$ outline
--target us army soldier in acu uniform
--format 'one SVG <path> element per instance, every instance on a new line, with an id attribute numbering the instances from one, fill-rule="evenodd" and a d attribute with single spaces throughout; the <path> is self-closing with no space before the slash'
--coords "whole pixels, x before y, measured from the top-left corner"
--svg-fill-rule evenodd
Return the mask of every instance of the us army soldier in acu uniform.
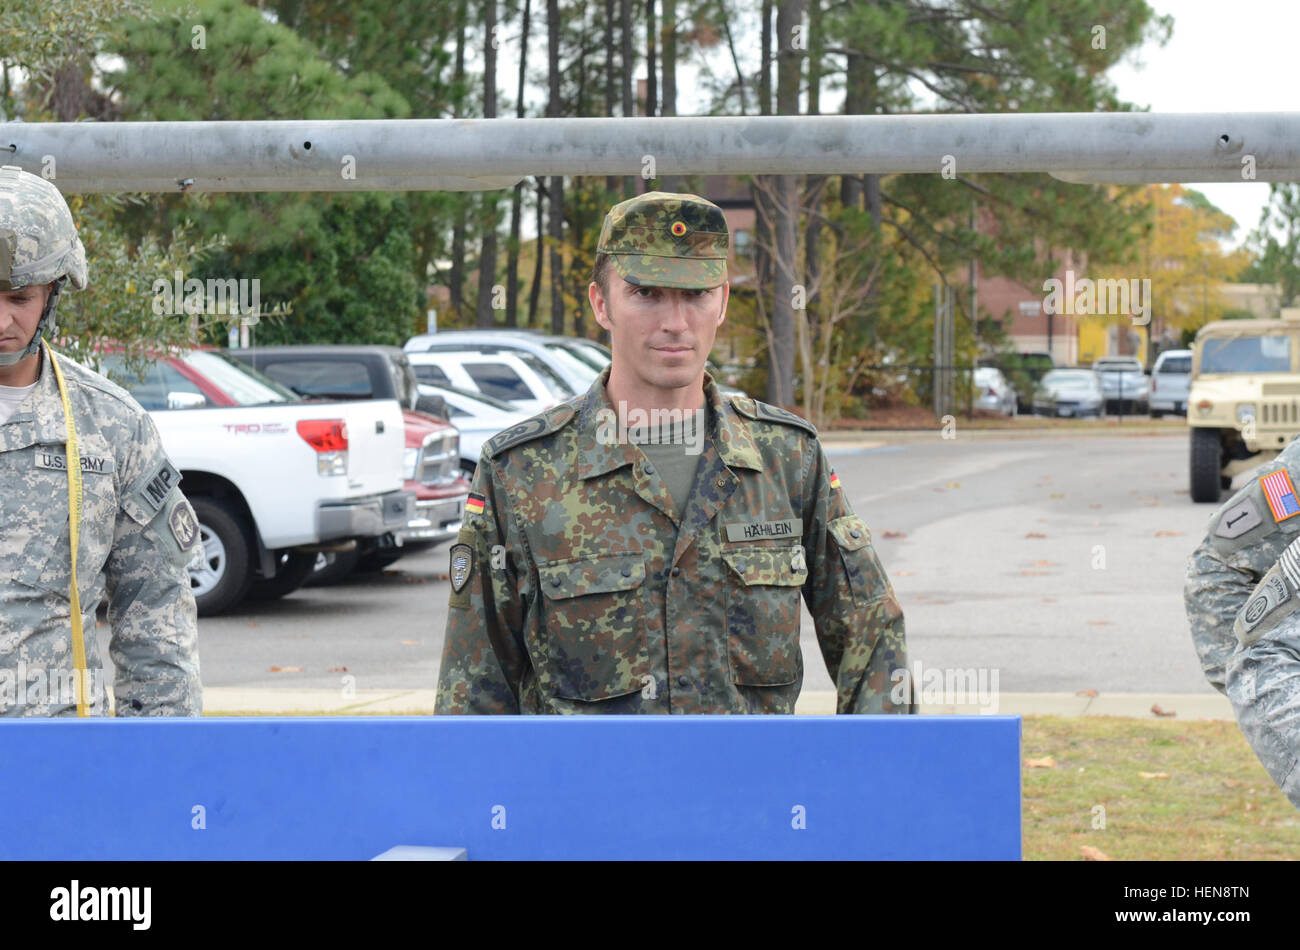
<path id="1" fill-rule="evenodd" d="M 1211 517 L 1207 537 L 1189 558 L 1185 596 L 1192 637 L 1209 683 L 1230 698 L 1241 730 L 1270 774 L 1296 807 L 1300 807 L 1300 776 L 1296 768 L 1300 737 L 1300 617 L 1293 616 L 1300 582 L 1300 546 L 1294 543 L 1300 536 L 1300 440 L 1294 440 Z"/>
<path id="2" fill-rule="evenodd" d="M 198 716 L 202 710 L 196 642 L 196 610 L 186 567 L 198 534 L 194 512 L 178 488 L 179 474 L 166 458 L 152 420 L 125 391 L 100 376 L 53 354 L 43 337 L 51 335 L 56 303 L 65 283 L 80 290 L 88 283 L 85 253 L 65 200 L 49 181 L 7 165 L 0 176 L 0 716 L 106 715 L 102 663 L 95 635 L 97 606 L 106 598 L 111 637 L 109 651 L 117 669 L 114 692 L 117 716 Z M 75 558 L 81 636 L 73 621 L 73 561 L 70 482 L 75 486 L 68 448 L 73 432 L 79 444 L 80 510 Z M 61 389 L 65 392 L 73 424 L 70 432 Z"/>
<path id="3" fill-rule="evenodd" d="M 813 618 L 841 713 L 908 713 L 912 705 L 891 702 L 891 673 L 907 668 L 902 611 L 871 545 L 868 527 L 854 514 L 810 424 L 790 413 L 743 396 L 723 397 L 704 366 L 727 305 L 727 228 L 720 208 L 696 196 L 651 192 L 615 205 L 603 223 L 589 296 L 597 321 L 611 333 L 613 359 L 587 393 L 506 430 L 484 444 L 461 532 L 450 553 L 450 607 L 436 703 L 438 713 L 792 713 L 803 679 L 798 633 L 801 595 Z"/>

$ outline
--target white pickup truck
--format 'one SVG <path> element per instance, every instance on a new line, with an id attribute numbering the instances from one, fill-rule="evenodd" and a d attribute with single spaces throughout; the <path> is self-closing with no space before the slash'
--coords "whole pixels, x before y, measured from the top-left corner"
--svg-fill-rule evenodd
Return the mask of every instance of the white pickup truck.
<path id="1" fill-rule="evenodd" d="M 304 402 L 287 389 L 237 361 L 212 351 L 194 351 L 184 356 L 162 356 L 141 379 L 131 378 L 114 355 L 101 354 L 102 368 L 113 372 L 155 420 L 167 455 L 182 475 L 182 488 L 198 516 L 203 549 L 189 567 L 200 615 L 210 615 L 231 609 L 247 597 L 270 600 L 296 589 L 309 576 L 318 554 L 404 527 L 414 514 L 415 495 L 404 489 L 404 424 L 400 405 L 394 399 L 327 403 Z"/>

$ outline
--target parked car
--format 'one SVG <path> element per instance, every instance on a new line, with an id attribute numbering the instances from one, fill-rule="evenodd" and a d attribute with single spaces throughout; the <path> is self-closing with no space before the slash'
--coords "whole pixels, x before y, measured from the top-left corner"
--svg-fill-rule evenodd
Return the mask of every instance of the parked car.
<path id="1" fill-rule="evenodd" d="M 1186 415 L 1189 395 L 1193 351 L 1188 348 L 1161 352 L 1153 367 L 1150 379 L 1149 411 L 1153 418 L 1159 418 L 1166 413 Z"/>
<path id="2" fill-rule="evenodd" d="M 460 436 L 460 466 L 466 478 L 472 479 L 484 443 L 499 432 L 528 418 L 528 414 L 518 410 L 510 403 L 479 393 L 448 387 L 437 387 L 421 382 L 420 391 L 438 395 L 445 400 L 449 419 L 457 428 Z"/>
<path id="3" fill-rule="evenodd" d="M 585 392 L 604 366 L 594 366 L 573 350 L 568 338 L 548 336 L 536 331 L 509 329 L 480 329 L 476 330 L 450 330 L 416 336 L 407 341 L 404 348 L 408 354 L 476 350 L 483 353 L 510 353 L 516 355 L 527 355 L 544 364 L 565 382 L 574 393 Z"/>
<path id="4" fill-rule="evenodd" d="M 311 403 L 238 360 L 207 349 L 180 355 L 162 353 L 142 377 L 127 370 L 124 358 L 112 351 L 97 354 L 97 369 L 112 374 L 152 416 L 170 460 L 182 473 L 182 486 L 198 517 L 202 549 L 188 567 L 200 616 L 228 611 L 246 599 L 278 598 L 302 585 L 312 571 L 320 551 L 375 538 L 406 525 L 412 517 L 415 496 L 404 489 L 402 474 L 404 443 L 401 406 L 394 400 Z"/>
<path id="5" fill-rule="evenodd" d="M 575 390 L 543 362 L 531 353 L 499 350 L 488 352 L 472 349 L 455 351 L 407 352 L 419 382 L 482 393 L 508 402 L 529 416 L 542 412 L 575 395 Z"/>
<path id="6" fill-rule="evenodd" d="M 975 390 L 975 408 L 988 410 L 1014 417 L 1017 413 L 1017 393 L 1000 370 L 994 367 L 980 367 L 974 370 L 972 384 Z"/>
<path id="7" fill-rule="evenodd" d="M 256 347 L 226 351 L 229 355 L 244 362 L 307 399 L 395 399 L 402 404 L 405 433 L 404 475 L 407 489 L 416 495 L 414 516 L 405 528 L 358 545 L 354 555 L 331 559 L 340 566 L 330 576 L 342 576 L 349 564 L 364 570 L 379 570 L 406 554 L 450 540 L 458 534 L 470 484 L 461 476 L 459 434 L 453 424 L 417 407 L 446 409 L 446 404 L 437 393 L 422 394 L 406 353 L 391 345 L 321 345 Z"/>
<path id="8" fill-rule="evenodd" d="M 1094 361 L 1092 368 L 1100 376 L 1106 403 L 1105 412 L 1146 414 L 1149 408 L 1149 382 L 1141 363 L 1135 356 L 1106 356 Z"/>
<path id="9" fill-rule="evenodd" d="M 1041 379 L 1033 400 L 1033 411 L 1037 414 L 1057 416 L 1101 416 L 1105 400 L 1099 375 L 1090 369 L 1056 369 L 1045 374 Z"/>

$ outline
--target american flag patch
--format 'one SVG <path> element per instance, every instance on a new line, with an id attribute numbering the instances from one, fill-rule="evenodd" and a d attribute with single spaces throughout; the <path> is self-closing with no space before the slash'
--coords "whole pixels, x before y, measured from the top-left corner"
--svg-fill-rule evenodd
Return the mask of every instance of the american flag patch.
<path id="1" fill-rule="evenodd" d="M 1281 469 L 1259 479 L 1275 521 L 1280 522 L 1300 513 L 1300 503 L 1293 484 L 1286 469 Z"/>
<path id="2" fill-rule="evenodd" d="M 832 470 L 830 477 L 830 487 L 834 489 L 840 488 L 840 482 L 836 473 Z"/>
<path id="3" fill-rule="evenodd" d="M 468 496 L 465 506 L 465 511 L 470 514 L 474 514 L 483 513 L 485 506 L 485 500 L 483 496 L 479 494 L 471 492 Z"/>

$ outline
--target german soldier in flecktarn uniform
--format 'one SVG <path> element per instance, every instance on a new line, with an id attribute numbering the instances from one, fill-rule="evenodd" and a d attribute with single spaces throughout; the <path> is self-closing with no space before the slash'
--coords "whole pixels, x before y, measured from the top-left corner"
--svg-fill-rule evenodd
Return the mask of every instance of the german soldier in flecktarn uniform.
<path id="1" fill-rule="evenodd" d="M 613 359 L 588 392 L 498 434 L 483 447 L 459 539 L 450 551 L 450 607 L 436 702 L 438 713 L 792 713 L 801 688 L 800 601 L 807 603 L 842 713 L 908 713 L 913 704 L 890 697 L 907 660 L 902 612 L 861 518 L 855 515 L 810 423 L 793 414 L 741 395 L 724 396 L 703 367 L 726 313 L 728 231 L 720 208 L 696 196 L 651 192 L 615 205 L 603 223 L 589 296 L 597 321 L 611 333 Z"/>

